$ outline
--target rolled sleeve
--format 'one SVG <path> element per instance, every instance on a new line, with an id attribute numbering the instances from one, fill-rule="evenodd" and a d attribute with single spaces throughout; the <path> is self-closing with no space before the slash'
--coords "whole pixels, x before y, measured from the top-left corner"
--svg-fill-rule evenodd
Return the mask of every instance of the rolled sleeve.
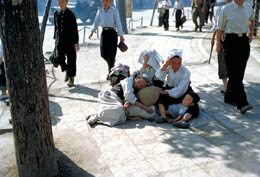
<path id="1" fill-rule="evenodd" d="M 116 11 L 114 11 L 115 13 L 116 21 L 115 19 L 116 24 L 117 32 L 119 36 L 123 36 L 124 33 L 123 32 L 121 22 L 118 11 L 114 10 Z"/>
<path id="2" fill-rule="evenodd" d="M 164 82 L 167 74 L 167 69 L 166 71 L 162 71 L 160 68 L 156 70 L 155 74 L 156 78 Z"/>
<path id="3" fill-rule="evenodd" d="M 99 25 L 100 21 L 100 10 L 98 10 L 93 24 L 91 28 L 91 32 L 93 33 L 96 32 L 97 29 Z"/>
<path id="4" fill-rule="evenodd" d="M 132 104 L 134 105 L 137 100 L 137 99 L 134 93 L 133 85 L 134 79 L 131 77 L 125 79 L 120 82 L 124 93 L 124 97 L 125 101 L 127 101 Z"/>
<path id="5" fill-rule="evenodd" d="M 190 83 L 188 78 L 184 78 L 183 81 L 180 82 L 178 86 L 173 88 L 170 90 L 168 90 L 169 97 L 170 96 L 174 98 L 178 98 L 184 95 L 188 88 Z"/>
<path id="6" fill-rule="evenodd" d="M 226 20 L 225 15 L 223 9 L 220 11 L 219 17 L 217 21 L 217 26 L 216 30 L 218 30 L 225 31 L 226 25 Z"/>

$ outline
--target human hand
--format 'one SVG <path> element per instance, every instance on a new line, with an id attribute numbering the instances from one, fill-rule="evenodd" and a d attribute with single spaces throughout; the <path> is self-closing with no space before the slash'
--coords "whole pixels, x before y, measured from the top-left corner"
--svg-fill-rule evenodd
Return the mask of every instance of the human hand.
<path id="1" fill-rule="evenodd" d="M 160 90 L 160 94 L 167 95 L 168 93 L 168 91 L 166 90 Z"/>
<path id="2" fill-rule="evenodd" d="M 75 47 L 76 52 L 78 52 L 80 48 L 79 45 L 80 44 L 74 44 L 74 49 Z"/>
<path id="3" fill-rule="evenodd" d="M 126 41 L 125 40 L 124 36 L 120 36 L 120 41 L 122 42 Z"/>
<path id="4" fill-rule="evenodd" d="M 130 103 L 129 102 L 125 102 L 122 106 L 122 107 L 125 111 L 130 105 Z"/>
<path id="5" fill-rule="evenodd" d="M 143 110 L 144 109 L 147 113 L 153 113 L 153 110 L 148 106 L 144 106 Z"/>
<path id="6" fill-rule="evenodd" d="M 216 52 L 219 53 L 220 53 L 221 49 L 221 47 L 219 43 L 217 43 L 216 48 Z"/>

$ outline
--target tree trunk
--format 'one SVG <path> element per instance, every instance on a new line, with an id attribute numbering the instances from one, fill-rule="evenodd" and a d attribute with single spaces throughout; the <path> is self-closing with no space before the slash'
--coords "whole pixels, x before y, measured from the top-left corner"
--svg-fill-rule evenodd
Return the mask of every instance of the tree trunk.
<path id="1" fill-rule="evenodd" d="M 49 107 L 44 61 L 42 53 L 42 47 L 40 44 L 40 33 L 37 12 L 37 0 L 0 0 L 1 29 L 3 36 L 4 52 L 6 68 L 8 90 L 10 97 L 10 108 L 13 128 L 16 158 L 19 177 L 51 177 L 57 175 L 58 171 L 57 164 L 54 155 L 54 146 Z"/>
<path id="2" fill-rule="evenodd" d="M 41 43 L 41 46 L 43 46 L 45 31 L 48 18 L 49 12 L 51 6 L 52 0 L 47 0 L 45 9 L 43 18 L 41 26 L 40 41 L 41 41 L 40 45 Z"/>
<path id="3" fill-rule="evenodd" d="M 118 4 L 116 5 L 119 7 L 117 7 L 119 11 L 120 20 L 121 20 L 122 27 L 124 34 L 128 34 L 127 26 L 126 21 L 126 11 L 125 4 L 125 0 L 118 0 Z"/>

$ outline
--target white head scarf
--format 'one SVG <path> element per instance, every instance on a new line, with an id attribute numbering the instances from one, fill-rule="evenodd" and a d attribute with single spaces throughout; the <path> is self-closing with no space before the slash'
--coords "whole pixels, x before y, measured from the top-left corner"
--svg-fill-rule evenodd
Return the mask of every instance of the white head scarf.
<path id="1" fill-rule="evenodd" d="M 150 49 L 142 51 L 139 57 L 138 62 L 142 64 L 143 62 L 143 57 L 146 55 L 150 56 L 149 57 L 149 59 L 147 63 L 148 64 L 154 69 L 156 70 L 160 68 L 160 63 L 163 63 L 164 61 L 164 60 L 156 50 L 148 50 Z"/>
<path id="2" fill-rule="evenodd" d="M 180 49 L 175 49 L 171 50 L 168 54 L 168 59 L 170 59 L 174 57 L 175 56 L 180 56 L 178 57 L 182 58 L 182 50 Z"/>

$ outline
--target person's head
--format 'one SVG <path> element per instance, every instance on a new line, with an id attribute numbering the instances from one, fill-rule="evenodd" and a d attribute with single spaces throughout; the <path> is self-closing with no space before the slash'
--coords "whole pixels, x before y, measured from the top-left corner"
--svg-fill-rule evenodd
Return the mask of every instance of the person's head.
<path id="1" fill-rule="evenodd" d="M 148 84 L 148 80 L 145 75 L 144 77 L 141 73 L 139 76 L 138 74 L 135 78 L 134 76 L 134 88 L 138 89 L 139 90 L 147 86 Z"/>
<path id="2" fill-rule="evenodd" d="M 102 2 L 104 9 L 107 9 L 105 10 L 109 9 L 112 2 L 112 0 L 102 0 Z"/>
<path id="3" fill-rule="evenodd" d="M 200 97 L 194 92 L 188 92 L 185 96 L 182 102 L 182 105 L 185 106 L 192 106 L 195 104 L 193 103 L 198 103 L 200 99 Z"/>
<path id="4" fill-rule="evenodd" d="M 245 0 L 234 0 L 237 4 L 241 6 L 242 4 L 243 6 L 244 1 Z"/>
<path id="5" fill-rule="evenodd" d="M 173 50 L 169 52 L 168 56 L 168 60 L 170 60 L 170 65 L 171 65 L 174 72 L 177 72 L 180 68 L 182 64 L 182 50 L 178 49 L 173 49 Z"/>
<path id="6" fill-rule="evenodd" d="M 63 11 L 67 8 L 68 0 L 58 0 L 58 5 L 59 5 L 61 10 Z"/>

